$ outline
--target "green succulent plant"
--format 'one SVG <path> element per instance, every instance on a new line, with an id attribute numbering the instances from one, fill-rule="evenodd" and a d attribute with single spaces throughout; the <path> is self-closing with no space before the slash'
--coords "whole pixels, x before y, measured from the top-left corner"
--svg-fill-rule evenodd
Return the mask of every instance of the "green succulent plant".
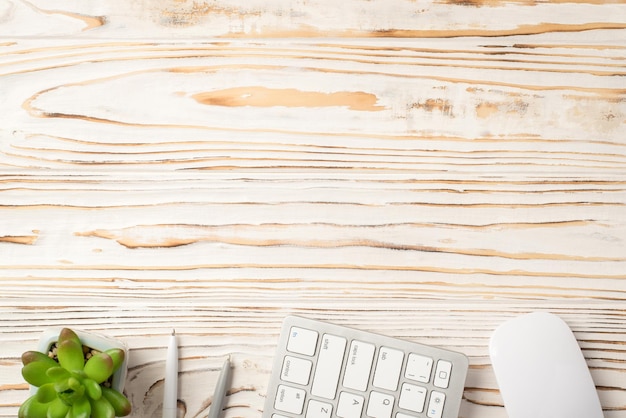
<path id="1" fill-rule="evenodd" d="M 86 360 L 82 342 L 74 331 L 64 327 L 59 334 L 56 360 L 43 353 L 36 351 L 27 351 L 22 356 L 22 375 L 27 382 L 37 388 L 37 392 L 26 400 L 21 406 L 18 413 L 18 418 L 110 418 L 126 416 L 131 412 L 131 403 L 122 393 L 104 384 L 123 363 L 125 355 L 124 350 L 116 348 L 97 353 Z"/>

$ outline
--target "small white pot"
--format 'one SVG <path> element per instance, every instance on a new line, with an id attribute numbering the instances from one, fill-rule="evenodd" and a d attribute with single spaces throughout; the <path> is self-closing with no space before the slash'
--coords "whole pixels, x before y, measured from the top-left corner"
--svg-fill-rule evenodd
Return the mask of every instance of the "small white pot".
<path id="1" fill-rule="evenodd" d="M 112 387 L 122 394 L 124 387 L 127 373 L 128 355 L 128 347 L 121 341 L 96 333 L 86 331 L 78 330 L 72 328 L 79 338 L 83 345 L 99 351 L 105 351 L 112 348 L 122 349 L 124 352 L 124 360 L 120 367 L 114 374 L 112 380 Z M 47 354 L 52 346 L 58 339 L 60 333 L 63 328 L 52 328 L 45 330 L 40 338 L 37 348 L 37 351 Z M 34 394 L 38 389 L 31 386 L 31 394 Z"/>

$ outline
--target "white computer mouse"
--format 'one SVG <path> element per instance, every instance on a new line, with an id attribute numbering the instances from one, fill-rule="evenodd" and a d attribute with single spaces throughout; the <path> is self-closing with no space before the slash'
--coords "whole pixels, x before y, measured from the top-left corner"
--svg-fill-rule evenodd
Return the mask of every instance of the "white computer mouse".
<path id="1" fill-rule="evenodd" d="M 509 418 L 603 418 L 603 413 L 595 386 L 583 355 L 575 337 L 566 323 L 556 315 L 544 312 L 535 312 L 517 317 L 504 323 L 495 330 L 490 341 L 490 357 L 507 414 Z"/>

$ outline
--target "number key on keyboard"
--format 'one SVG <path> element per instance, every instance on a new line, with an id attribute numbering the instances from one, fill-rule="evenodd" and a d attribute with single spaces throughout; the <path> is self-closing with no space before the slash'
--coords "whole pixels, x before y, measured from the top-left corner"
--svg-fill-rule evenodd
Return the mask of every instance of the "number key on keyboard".
<path id="1" fill-rule="evenodd" d="M 426 388 L 408 383 L 404 383 L 402 386 L 402 390 L 400 396 L 399 402 L 399 406 L 404 409 L 414 412 L 421 413 L 423 412 L 427 394 Z"/>
<path id="2" fill-rule="evenodd" d="M 433 362 L 431 358 L 420 355 L 414 353 L 410 353 L 408 359 L 405 375 L 409 379 L 424 383 L 428 383 L 430 380 L 430 376 L 432 368 Z"/>

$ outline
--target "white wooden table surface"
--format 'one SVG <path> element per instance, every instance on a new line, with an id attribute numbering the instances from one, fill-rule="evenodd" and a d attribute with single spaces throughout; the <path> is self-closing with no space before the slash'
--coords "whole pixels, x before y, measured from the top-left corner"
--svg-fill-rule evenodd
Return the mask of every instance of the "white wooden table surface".
<path id="1" fill-rule="evenodd" d="M 235 365 L 225 417 L 260 417 L 281 319 L 293 313 L 464 352 L 471 364 L 460 416 L 464 418 L 506 418 L 488 354 L 488 340 L 495 326 L 516 315 L 536 310 L 554 311 L 572 327 L 588 361 L 607 418 L 626 418 L 626 5 L 625 1 L 439 0 L 101 0 L 0 0 L 0 417 L 15 417 L 20 403 L 28 397 L 18 356 L 34 346 L 42 330 L 53 325 L 100 331 L 124 340 L 132 349 L 126 391 L 134 407 L 132 417 L 160 416 L 166 337 L 174 327 L 181 341 L 180 417 L 206 417 L 222 360 L 230 353 Z"/>

